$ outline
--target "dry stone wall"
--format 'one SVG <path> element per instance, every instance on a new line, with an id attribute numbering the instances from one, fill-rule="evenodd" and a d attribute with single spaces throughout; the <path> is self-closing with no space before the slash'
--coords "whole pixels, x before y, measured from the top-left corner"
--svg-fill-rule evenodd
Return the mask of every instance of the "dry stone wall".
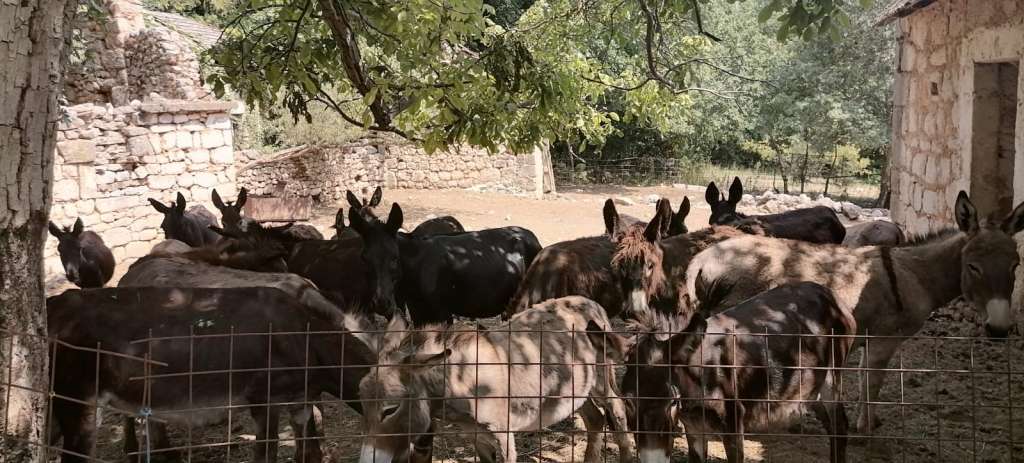
<path id="1" fill-rule="evenodd" d="M 71 225 L 77 217 L 82 219 L 87 229 L 97 232 L 111 249 L 119 266 L 127 266 L 131 260 L 146 254 L 153 244 L 164 239 L 159 227 L 162 216 L 149 205 L 147 198 L 155 198 L 166 203 L 173 200 L 175 194 L 180 191 L 190 204 L 203 204 L 212 211 L 210 196 L 213 187 L 228 197 L 236 195 L 232 128 L 229 112 L 236 104 L 229 102 L 191 102 L 163 100 L 143 103 L 137 101 L 125 106 L 82 104 L 68 108 L 65 120 L 60 123 L 54 173 L 52 221 L 63 226 Z M 56 239 L 47 240 L 45 253 L 48 278 L 62 279 L 63 275 L 56 249 Z"/>
<path id="2" fill-rule="evenodd" d="M 140 31 L 130 36 L 125 44 L 125 55 L 128 66 L 127 75 L 131 98 L 142 99 L 154 92 L 164 98 L 189 100 L 209 99 L 213 97 L 210 91 L 203 86 L 198 57 L 189 47 L 189 42 L 175 32 L 158 26 Z"/>
<path id="3" fill-rule="evenodd" d="M 893 152 L 890 161 L 892 188 L 892 219 L 911 233 L 922 233 L 953 225 L 953 204 L 959 189 L 970 191 L 970 166 L 975 63 L 1020 61 L 1024 53 L 1024 3 L 1020 0 L 941 0 L 897 21 L 900 34 L 898 70 L 894 91 Z M 1018 98 L 1016 189 L 1021 190 L 1024 177 L 1019 161 L 1024 145 L 1024 98 Z M 1018 96 L 1024 96 L 1024 78 L 1019 84 Z"/>
<path id="4" fill-rule="evenodd" d="M 375 143 L 366 141 L 345 146 L 313 148 L 281 157 L 256 161 L 238 170 L 238 184 L 256 195 L 293 196 L 310 197 L 322 201 L 337 201 L 342 199 L 347 189 L 354 190 L 381 185 L 387 188 L 429 189 L 460 188 L 482 189 L 513 193 L 533 191 L 535 178 L 534 153 L 520 154 L 505 152 L 490 154 L 485 150 L 465 147 L 458 150 L 429 154 L 414 145 Z"/>

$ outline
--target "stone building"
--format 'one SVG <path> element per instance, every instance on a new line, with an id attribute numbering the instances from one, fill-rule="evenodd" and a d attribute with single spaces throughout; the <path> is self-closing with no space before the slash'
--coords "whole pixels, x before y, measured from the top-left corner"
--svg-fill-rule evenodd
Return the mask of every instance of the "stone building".
<path id="1" fill-rule="evenodd" d="M 898 31 L 898 68 L 894 86 L 893 149 L 890 161 L 892 218 L 910 233 L 921 233 L 953 225 L 953 206 L 958 190 L 967 190 L 980 210 L 1006 213 L 1024 198 L 1024 101 L 1024 82 L 1019 71 L 1024 54 L 1024 0 L 899 0 L 886 9 L 881 19 L 882 24 L 893 23 Z"/>

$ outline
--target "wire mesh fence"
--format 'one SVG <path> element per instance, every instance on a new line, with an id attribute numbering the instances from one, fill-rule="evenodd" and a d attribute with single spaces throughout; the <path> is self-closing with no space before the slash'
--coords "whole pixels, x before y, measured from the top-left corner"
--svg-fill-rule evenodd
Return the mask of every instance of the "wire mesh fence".
<path id="1" fill-rule="evenodd" d="M 788 188 L 789 193 L 815 195 L 826 193 L 831 197 L 862 202 L 874 201 L 879 195 L 880 174 L 856 175 L 838 172 L 830 178 L 816 176 L 808 177 L 802 186 L 799 179 L 792 176 L 786 180 L 774 170 L 752 168 L 720 166 L 702 162 L 651 157 L 606 160 L 593 159 L 583 163 L 578 162 L 571 165 L 563 162 L 554 164 L 555 178 L 560 185 L 612 184 L 627 185 L 642 185 L 672 183 L 695 185 L 706 185 L 713 181 L 720 185 L 728 185 L 735 176 L 742 178 L 746 192 L 758 193 L 771 190 L 782 192 Z"/>
<path id="2" fill-rule="evenodd" d="M 33 442 L 46 450 L 46 461 L 157 461 L 171 457 L 189 461 L 392 461 L 408 450 L 410 461 L 491 461 L 513 447 L 515 461 L 684 461 L 701 436 L 708 438 L 707 456 L 710 461 L 725 460 L 737 441 L 749 461 L 826 461 L 830 456 L 830 440 L 848 438 L 846 461 L 958 461 L 1009 462 L 1024 460 L 1024 414 L 1017 398 L 1024 397 L 1024 371 L 1018 369 L 1024 350 L 1020 337 L 1007 340 L 958 336 L 909 336 L 887 370 L 861 368 L 856 360 L 880 337 L 767 333 L 729 335 L 718 345 L 731 361 L 703 364 L 704 355 L 679 358 L 625 356 L 616 349 L 636 349 L 637 332 L 625 328 L 595 333 L 584 328 L 511 330 L 499 326 L 488 331 L 462 324 L 450 329 L 360 333 L 320 331 L 241 333 L 194 329 L 189 336 L 154 336 L 112 346 L 78 346 L 50 339 L 50 388 L 31 392 L 48 396 L 47 441 Z M 860 347 L 835 367 L 803 346 L 790 356 L 768 355 L 768 362 L 745 361 L 770 344 L 795 340 L 800 346 L 854 342 Z M 886 385 L 877 397 L 862 397 L 859 386 L 863 376 L 885 373 Z M 881 423 L 868 435 L 858 428 L 858 416 L 867 404 Z M 356 353 L 345 340 L 355 335 L 372 348 Z M 5 374 L 2 393 L 25 389 Z M 650 337 L 676 342 L 678 333 L 650 333 Z M 836 410 L 845 410 L 850 426 L 840 426 Z M 735 403 L 743 404 L 746 420 L 736 420 Z M 1 332 L 5 345 L 21 333 Z M 822 406 L 835 408 L 831 414 L 817 415 Z"/>

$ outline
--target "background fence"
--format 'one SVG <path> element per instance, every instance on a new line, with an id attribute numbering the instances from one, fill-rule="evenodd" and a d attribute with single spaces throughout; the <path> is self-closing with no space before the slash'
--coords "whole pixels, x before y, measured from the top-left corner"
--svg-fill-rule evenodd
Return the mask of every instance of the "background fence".
<path id="1" fill-rule="evenodd" d="M 573 167 L 561 162 L 555 164 L 554 169 L 557 182 L 561 185 L 604 184 L 643 185 L 673 183 L 696 185 L 705 185 L 713 181 L 727 189 L 733 178 L 739 175 L 747 192 L 758 193 L 770 190 L 783 191 L 783 179 L 774 171 L 751 168 L 719 166 L 707 163 L 695 163 L 691 161 L 650 157 L 642 157 L 619 160 L 588 159 L 586 163 L 576 162 Z M 828 181 L 828 194 L 835 199 L 852 201 L 865 205 L 872 204 L 879 196 L 879 175 L 853 176 L 839 174 Z M 820 177 L 809 177 L 805 185 L 805 193 L 812 196 L 825 192 L 827 179 Z M 789 193 L 800 194 L 799 178 L 789 178 Z"/>
<path id="2" fill-rule="evenodd" d="M 156 461 L 174 452 L 186 461 L 253 461 L 256 447 L 268 443 L 281 446 L 276 461 L 290 461 L 296 446 L 294 429 L 284 424 L 265 441 L 256 441 L 255 422 L 248 410 L 268 406 L 281 409 L 299 409 L 314 403 L 318 409 L 320 442 L 328 462 L 358 461 L 366 434 L 363 419 L 350 404 L 330 395 L 302 397 L 329 376 L 344 382 L 345 375 L 384 374 L 376 366 L 378 353 L 372 353 L 373 362 L 343 349 L 333 361 L 324 361 L 323 346 L 339 347 L 343 333 L 314 331 L 193 335 L 137 340 L 131 352 L 108 350 L 103 346 L 75 346 L 51 340 L 51 360 L 61 366 L 61 356 L 95 360 L 75 364 L 85 368 L 74 372 L 50 371 L 55 382 L 48 391 L 34 391 L 49 396 L 53 411 L 76 403 L 103 416 L 96 421 L 97 441 L 87 452 L 90 461 L 124 461 L 127 422 L 121 416 L 135 417 L 140 449 L 130 461 Z M 858 435 L 855 429 L 858 408 L 864 404 L 857 388 L 859 377 L 867 372 L 856 366 L 859 355 L 854 351 L 846 365 L 837 370 L 837 401 L 850 417 L 849 461 L 961 461 L 1002 462 L 1024 461 L 1024 415 L 1019 398 L 1024 397 L 1024 369 L 1020 369 L 1024 346 L 1019 336 L 1006 340 L 927 334 L 908 338 L 890 365 L 882 395 L 871 400 L 884 424 L 871 436 Z M 747 461 L 826 461 L 829 433 L 807 412 L 790 424 L 745 432 Z M 515 432 L 519 461 L 583 462 L 587 435 L 579 418 L 569 418 L 538 432 Z M 434 429 L 433 461 L 481 461 L 474 450 L 474 437 L 485 437 L 489 431 L 451 427 L 443 421 Z M 71 382 L 130 388 L 136 396 L 130 401 L 80 396 L 62 389 L 69 374 L 76 375 Z M 445 361 L 438 368 L 460 372 L 468 390 L 486 391 L 486 366 L 508 367 L 504 362 L 455 363 Z M 468 417 L 440 397 L 427 393 L 377 400 L 380 408 L 416 400 L 439 409 L 439 417 Z M 546 372 L 566 364 L 589 364 L 579 352 L 540 350 Z M 627 431 L 605 426 L 601 461 L 619 461 L 616 434 Z M 643 396 L 639 399 L 667 399 L 680 406 L 704 402 L 707 398 L 677 388 L 668 396 Z M 168 425 L 170 447 L 159 449 L 157 430 L 172 415 L 195 419 L 192 426 Z M 266 384 L 265 398 L 239 403 L 237 393 L 229 401 L 227 390 Z M 818 368 L 774 358 L 769 383 L 784 370 Z M 748 397 L 770 407 L 805 401 L 808 397 Z M 379 360 L 392 368 L 424 371 L 421 363 L 396 362 L 385 354 Z M 726 458 L 717 433 L 709 435 L 712 462 Z M 731 341 L 748 347 L 766 344 L 774 335 L 756 335 Z M 675 434 L 673 461 L 683 461 L 687 448 L 682 434 Z M 637 385 L 665 381 L 664 375 L 637 377 Z M 524 387 L 531 379 L 509 374 L 509 385 Z M 566 332 L 529 330 L 533 340 Z M 244 340 L 257 338 L 268 340 L 263 350 Z M 47 448 L 50 462 L 61 453 L 59 445 Z M 555 399 L 557 394 L 525 393 L 535 399 Z M 575 374 L 561 380 L 583 383 L 587 376 Z M 616 383 L 621 383 L 625 366 L 616 364 Z M 3 393 L 10 392 L 10 376 L 4 376 Z M 630 338 L 636 333 L 624 329 L 615 333 Z M 471 336 L 476 329 L 468 325 L 459 327 Z M 521 409 L 504 407 L 501 411 L 512 415 Z M 407 376 L 401 376 L 403 385 L 416 384 Z M 635 429 L 642 418 L 634 416 L 631 426 Z M 81 375 L 94 368 L 100 376 Z M 586 337 L 586 332 L 576 331 L 572 337 Z M 857 337 L 870 347 L 871 338 Z M 756 367 L 753 374 L 763 374 L 764 367 Z M 477 411 L 497 406 L 490 402 Z M 272 418 L 257 415 L 268 424 Z M 372 401 L 364 396 L 363 408 Z M 828 340 L 841 343 L 842 336 Z M 4 338 L 21 334 L 3 333 Z"/>

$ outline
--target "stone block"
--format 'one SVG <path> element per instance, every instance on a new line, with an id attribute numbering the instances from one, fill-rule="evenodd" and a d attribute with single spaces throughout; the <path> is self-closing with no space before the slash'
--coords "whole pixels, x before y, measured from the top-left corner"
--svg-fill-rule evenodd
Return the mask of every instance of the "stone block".
<path id="1" fill-rule="evenodd" d="M 64 160 L 64 164 L 79 164 L 90 163 L 94 161 L 96 157 L 97 148 L 96 143 L 90 140 L 69 140 L 57 143 L 58 152 Z"/>
<path id="2" fill-rule="evenodd" d="M 74 179 L 64 179 L 64 180 L 55 181 L 53 189 L 53 197 L 54 201 L 73 201 L 79 199 L 79 188 L 78 181 Z"/>
<path id="3" fill-rule="evenodd" d="M 140 157 L 155 154 L 156 150 L 154 148 L 148 135 L 137 135 L 128 139 L 127 145 L 128 151 L 131 155 Z"/>
<path id="4" fill-rule="evenodd" d="M 233 149 L 229 146 L 222 146 L 211 150 L 211 159 L 214 164 L 229 165 L 234 163 Z"/>
<path id="5" fill-rule="evenodd" d="M 174 114 L 173 117 L 173 122 L 176 123 L 180 124 L 189 121 L 189 116 L 186 114 Z"/>
<path id="6" fill-rule="evenodd" d="M 195 173 L 194 178 L 196 185 L 206 188 L 212 188 L 217 186 L 218 182 L 217 176 L 215 174 L 206 172 Z"/>
<path id="7" fill-rule="evenodd" d="M 166 113 L 168 114 L 160 114 L 158 117 L 158 121 L 162 124 L 169 124 L 174 122 L 172 114 Z"/>
<path id="8" fill-rule="evenodd" d="M 143 241 L 135 241 L 128 243 L 125 247 L 126 254 L 128 258 L 139 258 L 148 254 L 152 247 L 147 239 Z M 136 239 L 138 239 L 138 235 L 136 235 Z"/>
<path id="9" fill-rule="evenodd" d="M 178 161 L 180 162 L 172 162 L 164 165 L 161 169 L 161 173 L 165 175 L 177 175 L 185 172 L 187 166 L 185 162 Z"/>
<path id="10" fill-rule="evenodd" d="M 186 130 L 192 132 L 196 132 L 204 130 L 207 128 L 204 124 L 198 121 L 190 121 L 180 126 L 180 130 Z"/>
<path id="11" fill-rule="evenodd" d="M 123 246 L 117 247 L 112 247 L 111 251 L 114 257 L 115 262 L 119 262 L 123 263 L 127 257 L 125 250 Z"/>
<path id="12" fill-rule="evenodd" d="M 104 214 L 131 208 L 140 204 L 142 200 L 140 197 L 132 196 L 120 196 L 116 197 L 112 197 L 100 198 L 96 200 L 96 209 L 99 213 Z"/>
<path id="13" fill-rule="evenodd" d="M 161 143 L 162 151 L 166 151 L 176 147 L 177 139 L 177 132 L 166 132 L 161 135 Z"/>
<path id="14" fill-rule="evenodd" d="M 89 199 L 84 199 L 75 202 L 76 209 L 79 216 L 84 216 L 92 214 L 95 210 L 95 204 L 93 200 Z"/>
<path id="15" fill-rule="evenodd" d="M 162 133 L 171 132 L 175 130 L 175 125 L 171 124 L 157 124 L 159 125 L 154 125 L 150 127 L 150 131 L 154 133 Z"/>
<path id="16" fill-rule="evenodd" d="M 198 185 L 194 185 L 191 189 L 188 190 L 192 198 L 188 201 L 197 202 L 209 202 L 211 199 L 211 190 Z"/>
<path id="17" fill-rule="evenodd" d="M 151 175 L 147 177 L 147 183 L 150 188 L 156 190 L 165 190 L 170 189 L 176 185 L 176 177 L 169 175 Z"/>
<path id="18" fill-rule="evenodd" d="M 214 129 L 231 129 L 232 127 L 230 117 L 226 114 L 210 114 L 206 119 L 205 125 L 209 128 Z"/>
<path id="19" fill-rule="evenodd" d="M 193 137 L 191 132 L 185 131 L 177 131 L 176 134 L 176 139 L 175 146 L 179 148 L 185 149 L 193 147 Z"/>
<path id="20" fill-rule="evenodd" d="M 200 163 L 204 164 L 210 162 L 210 151 L 206 149 L 193 149 L 187 153 L 189 160 L 193 163 Z"/>
<path id="21" fill-rule="evenodd" d="M 201 147 L 209 149 L 220 147 L 224 145 L 223 133 L 219 130 L 207 130 L 202 132 L 201 131 L 202 143 Z"/>
<path id="22" fill-rule="evenodd" d="M 195 181 L 194 176 L 190 173 L 181 173 L 177 178 L 177 186 L 184 188 L 188 188 L 194 185 Z"/>
<path id="23" fill-rule="evenodd" d="M 146 135 L 149 133 L 149 130 L 145 128 L 136 126 L 127 126 L 121 129 L 122 134 L 127 137 L 132 137 Z"/>

